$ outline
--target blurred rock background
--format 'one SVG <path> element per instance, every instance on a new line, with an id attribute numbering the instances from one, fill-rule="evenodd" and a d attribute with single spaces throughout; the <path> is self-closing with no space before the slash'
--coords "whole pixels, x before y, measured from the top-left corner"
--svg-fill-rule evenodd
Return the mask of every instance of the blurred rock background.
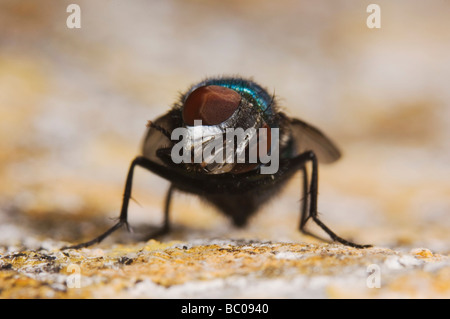
<path id="1" fill-rule="evenodd" d="M 366 25 L 368 1 L 131 1 L 75 1 L 81 7 L 81 29 L 69 29 L 66 25 L 68 1 L 1 0 L 0 8 L 0 245 L 3 252 L 11 246 L 39 247 L 47 240 L 78 242 L 96 235 L 110 226 L 119 213 L 126 174 L 131 161 L 138 153 L 147 122 L 166 112 L 182 91 L 207 76 L 237 74 L 252 78 L 277 95 L 285 112 L 315 125 L 337 142 L 345 156 L 336 164 L 320 167 L 319 208 L 322 219 L 341 236 L 360 242 L 407 251 L 419 246 L 444 255 L 449 254 L 450 200 L 450 24 L 448 17 L 450 3 L 446 1 L 377 1 L 381 8 L 381 29 L 369 29 Z M 172 208 L 172 220 L 176 231 L 167 240 L 221 237 L 303 242 L 316 241 L 297 232 L 301 183 L 299 174 L 278 198 L 260 212 L 245 230 L 234 229 L 227 219 L 194 197 L 176 194 Z M 161 223 L 163 199 L 169 183 L 143 170 L 137 168 L 133 192 L 136 202 L 130 204 L 130 223 L 138 229 Z M 116 234 L 102 245 L 134 239 L 123 231 Z"/>

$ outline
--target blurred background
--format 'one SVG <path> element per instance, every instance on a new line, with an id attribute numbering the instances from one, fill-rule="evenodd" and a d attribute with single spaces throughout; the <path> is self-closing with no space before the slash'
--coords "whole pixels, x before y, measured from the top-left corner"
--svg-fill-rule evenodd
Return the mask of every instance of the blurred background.
<path id="1" fill-rule="evenodd" d="M 76 1 L 81 9 L 81 29 L 70 29 L 66 26 L 68 1 L 0 0 L 0 246 L 31 244 L 39 248 L 47 241 L 82 241 L 103 232 L 119 214 L 126 175 L 131 161 L 139 152 L 147 122 L 166 112 L 186 88 L 208 76 L 237 74 L 252 78 L 278 96 L 282 109 L 291 116 L 300 118 L 318 127 L 339 145 L 344 155 L 336 164 L 320 167 L 319 192 L 319 213 L 324 222 L 341 236 L 362 243 L 408 250 L 414 247 L 425 247 L 447 255 L 450 250 L 450 56 L 450 1 L 375 1 L 381 8 L 381 29 L 369 29 L 366 24 L 368 1 L 337 0 L 331 1 L 120 1 L 116 0 Z M 163 240 L 222 237 L 266 239 L 276 241 L 315 241 L 297 232 L 302 182 L 298 174 L 280 196 L 264 207 L 246 229 L 235 229 L 227 219 L 195 197 L 176 193 L 172 207 L 172 221 L 176 231 Z M 131 202 L 129 214 L 131 225 L 140 230 L 161 223 L 164 197 L 169 183 L 146 171 L 136 169 L 133 194 L 137 202 Z M 107 243 L 138 239 L 120 230 Z M 311 230 L 320 234 L 320 230 L 311 225 Z"/>

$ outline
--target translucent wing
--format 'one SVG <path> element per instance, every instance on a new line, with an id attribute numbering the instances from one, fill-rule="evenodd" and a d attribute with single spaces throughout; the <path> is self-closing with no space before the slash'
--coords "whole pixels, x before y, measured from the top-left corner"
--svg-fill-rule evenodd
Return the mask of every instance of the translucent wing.
<path id="1" fill-rule="evenodd" d="M 179 117 L 176 112 L 171 111 L 166 114 L 158 118 L 154 121 L 152 121 L 153 125 L 148 127 L 142 146 L 142 154 L 149 159 L 157 163 L 161 164 L 165 164 L 161 159 L 156 153 L 160 149 L 170 147 L 174 145 L 174 144 L 169 137 L 172 131 L 177 127 L 181 126 Z"/>
<path id="2" fill-rule="evenodd" d="M 316 128 L 298 119 L 290 119 L 286 117 L 293 141 L 294 155 L 297 155 L 309 150 L 314 151 L 320 163 L 331 163 L 337 160 L 341 157 L 341 153 L 335 144 L 320 131 Z"/>

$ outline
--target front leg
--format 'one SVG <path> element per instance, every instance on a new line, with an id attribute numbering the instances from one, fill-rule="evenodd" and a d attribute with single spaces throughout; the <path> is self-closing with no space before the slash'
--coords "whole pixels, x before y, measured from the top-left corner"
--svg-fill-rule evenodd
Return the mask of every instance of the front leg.
<path id="1" fill-rule="evenodd" d="M 303 193 L 305 197 L 300 220 L 300 231 L 306 234 L 320 239 L 320 237 L 311 234 L 304 228 L 307 222 L 310 218 L 330 236 L 332 240 L 351 247 L 358 248 L 366 248 L 373 247 L 370 245 L 362 245 L 354 243 L 344 239 L 337 235 L 318 218 L 317 208 L 318 192 L 318 162 L 314 152 L 309 151 L 299 155 L 291 160 L 290 167 L 292 169 L 298 169 L 299 164 L 303 173 Z M 306 204 L 307 198 L 306 193 L 307 181 L 305 164 L 308 160 L 312 162 L 312 168 L 311 181 L 309 189 L 309 215 L 306 217 Z"/>
<path id="2" fill-rule="evenodd" d="M 132 162 L 129 169 L 126 181 L 121 211 L 118 221 L 115 225 L 99 236 L 90 241 L 75 245 L 71 246 L 66 246 L 62 248 L 62 250 L 71 249 L 78 249 L 88 247 L 93 245 L 99 243 L 115 231 L 125 225 L 129 231 L 128 219 L 127 221 L 128 211 L 128 207 L 131 196 L 133 175 L 135 167 L 140 166 L 146 168 L 150 170 L 148 162 L 150 162 L 149 160 L 141 156 L 137 156 Z M 172 186 L 169 191 L 168 198 L 166 204 L 165 219 L 163 227 L 167 230 L 168 228 L 168 206 L 170 201 L 170 197 L 172 190 Z M 160 165 L 155 164 L 155 168 Z M 143 164 L 147 162 L 147 165 Z"/>

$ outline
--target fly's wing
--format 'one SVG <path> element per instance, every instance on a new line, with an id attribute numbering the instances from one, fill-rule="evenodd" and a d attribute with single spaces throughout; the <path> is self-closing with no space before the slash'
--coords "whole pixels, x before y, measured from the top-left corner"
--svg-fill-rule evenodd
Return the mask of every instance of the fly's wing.
<path id="1" fill-rule="evenodd" d="M 287 121 L 288 126 L 291 133 L 293 150 L 293 156 L 298 155 L 306 151 L 313 151 L 321 163 L 333 163 L 341 157 L 341 153 L 335 144 L 320 131 L 316 128 L 298 119 L 290 119 L 284 116 Z"/>
<path id="2" fill-rule="evenodd" d="M 159 164 L 166 165 L 162 159 L 158 156 L 156 152 L 160 149 L 165 148 L 172 147 L 174 144 L 167 135 L 170 135 L 174 128 L 181 126 L 179 122 L 179 117 L 173 110 L 158 118 L 154 121 L 152 121 L 153 125 L 148 127 L 142 146 L 142 154 L 147 158 Z"/>

